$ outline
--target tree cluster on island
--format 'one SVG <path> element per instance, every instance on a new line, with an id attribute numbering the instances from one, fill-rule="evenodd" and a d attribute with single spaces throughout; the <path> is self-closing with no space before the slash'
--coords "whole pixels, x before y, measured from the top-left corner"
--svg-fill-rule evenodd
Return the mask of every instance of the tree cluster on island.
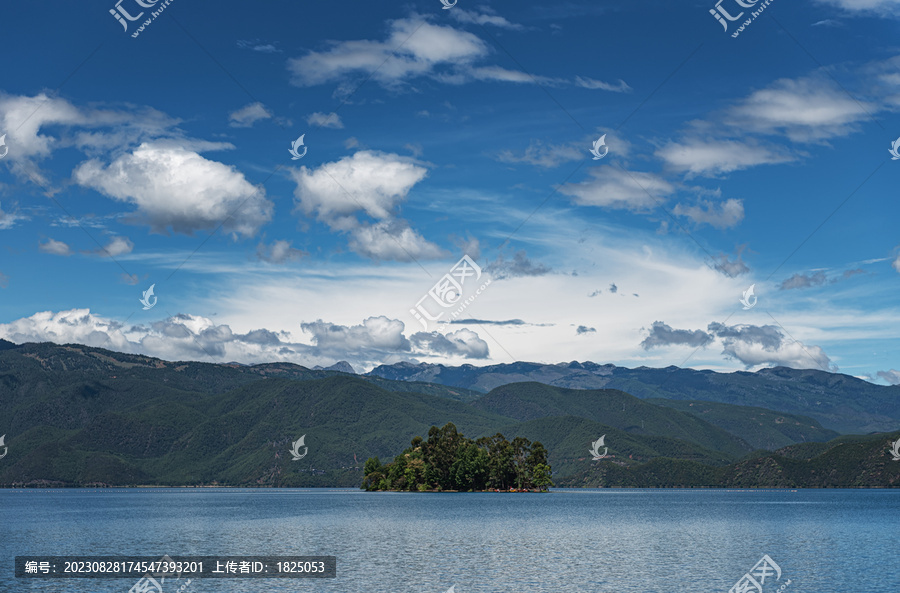
<path id="1" fill-rule="evenodd" d="M 431 426 L 427 441 L 418 436 L 411 440 L 411 446 L 395 457 L 394 461 L 383 465 L 377 457 L 370 458 L 365 462 L 362 488 L 368 491 L 546 491 L 552 484 L 550 467 L 547 461 L 547 451 L 539 441 L 532 442 L 522 437 L 516 437 L 510 442 L 501 434 L 472 440 L 464 437 L 451 422 L 442 427 Z"/>

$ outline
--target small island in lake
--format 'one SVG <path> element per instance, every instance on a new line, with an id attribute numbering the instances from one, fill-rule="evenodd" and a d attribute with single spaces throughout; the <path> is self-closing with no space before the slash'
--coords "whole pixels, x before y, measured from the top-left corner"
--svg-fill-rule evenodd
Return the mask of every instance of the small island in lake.
<path id="1" fill-rule="evenodd" d="M 365 462 L 362 488 L 368 491 L 460 491 L 545 492 L 552 484 L 550 467 L 547 462 L 547 451 L 539 441 L 532 442 L 522 437 L 516 437 L 510 442 L 500 433 L 490 437 L 482 437 L 474 441 L 463 436 L 451 422 L 439 429 L 435 425 L 430 428 L 427 441 L 417 435 L 411 442 L 411 446 L 395 457 L 393 462 L 382 465 L 377 457 L 370 458 Z"/>

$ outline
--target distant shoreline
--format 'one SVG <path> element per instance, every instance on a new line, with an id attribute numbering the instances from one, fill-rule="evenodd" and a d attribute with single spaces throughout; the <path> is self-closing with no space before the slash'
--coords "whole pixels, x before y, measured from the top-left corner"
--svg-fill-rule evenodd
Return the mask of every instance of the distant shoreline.
<path id="1" fill-rule="evenodd" d="M 798 492 L 802 490 L 893 490 L 900 489 L 900 486 L 869 486 L 803 487 L 790 487 L 780 488 L 774 487 L 756 488 L 752 487 L 738 488 L 723 486 L 687 486 L 641 487 L 615 486 L 555 487 L 548 490 L 482 490 L 474 491 L 452 490 L 424 490 L 420 491 L 394 490 L 366 490 L 361 488 L 341 486 L 308 486 L 212 485 L 185 486 L 181 485 L 45 485 L 38 486 L 12 485 L 0 485 L 0 490 L 83 490 L 146 489 L 194 490 L 205 489 L 209 490 L 224 489 L 283 490 L 338 490 L 371 493 L 407 493 L 411 494 L 476 493 L 518 494 L 545 493 L 556 491 L 611 490 L 657 491 L 662 490 L 716 490 L 732 493 L 767 492 Z"/>

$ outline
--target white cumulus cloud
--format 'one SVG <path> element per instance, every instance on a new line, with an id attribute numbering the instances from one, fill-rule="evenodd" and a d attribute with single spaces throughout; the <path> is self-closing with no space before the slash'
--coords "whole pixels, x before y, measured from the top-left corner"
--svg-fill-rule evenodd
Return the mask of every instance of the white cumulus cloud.
<path id="1" fill-rule="evenodd" d="M 444 253 L 442 249 L 428 241 L 410 227 L 406 221 L 396 217 L 397 208 L 406 198 L 412 188 L 427 175 L 427 170 L 411 158 L 371 151 L 360 151 L 352 155 L 311 170 L 305 166 L 291 172 L 297 186 L 295 193 L 296 210 L 310 217 L 315 217 L 334 230 L 351 233 L 350 247 L 360 255 L 378 260 L 408 261 L 414 259 L 439 257 Z M 361 220 L 360 215 L 376 221 Z"/>
<path id="2" fill-rule="evenodd" d="M 39 251 L 45 253 L 63 256 L 68 256 L 72 254 L 70 247 L 66 243 L 49 238 L 43 243 L 39 243 Z"/>
<path id="3" fill-rule="evenodd" d="M 152 142 L 142 144 L 132 152 L 120 156 L 106 166 L 96 158 L 83 163 L 73 172 L 76 182 L 120 201 L 137 206 L 137 219 L 148 224 L 155 232 L 166 233 L 170 230 L 177 233 L 190 234 L 194 231 L 215 228 L 224 221 L 224 228 L 236 234 L 252 237 L 272 216 L 273 204 L 265 198 L 264 189 L 255 187 L 247 181 L 243 174 L 231 166 L 205 158 L 193 150 L 170 142 Z"/>

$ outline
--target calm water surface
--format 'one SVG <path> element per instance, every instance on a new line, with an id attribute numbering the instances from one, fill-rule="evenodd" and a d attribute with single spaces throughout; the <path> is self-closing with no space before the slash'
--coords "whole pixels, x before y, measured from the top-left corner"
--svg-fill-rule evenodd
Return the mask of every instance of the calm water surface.
<path id="1" fill-rule="evenodd" d="M 365 493 L 353 490 L 132 489 L 124 490 L 0 490 L 0 590 L 64 593 L 128 592 L 137 579 L 19 581 L 13 577 L 13 558 L 18 555 L 336 555 L 337 579 L 275 579 L 193 580 L 184 593 L 291 592 L 444 593 L 455 584 L 455 593 L 494 592 L 726 593 L 766 553 L 783 569 L 780 581 L 767 579 L 763 593 L 774 592 L 790 578 L 782 593 L 892 593 L 900 589 L 900 490 L 725 491 L 721 490 L 557 490 L 547 494 L 437 494 Z M 178 589 L 167 584 L 165 593 Z"/>

